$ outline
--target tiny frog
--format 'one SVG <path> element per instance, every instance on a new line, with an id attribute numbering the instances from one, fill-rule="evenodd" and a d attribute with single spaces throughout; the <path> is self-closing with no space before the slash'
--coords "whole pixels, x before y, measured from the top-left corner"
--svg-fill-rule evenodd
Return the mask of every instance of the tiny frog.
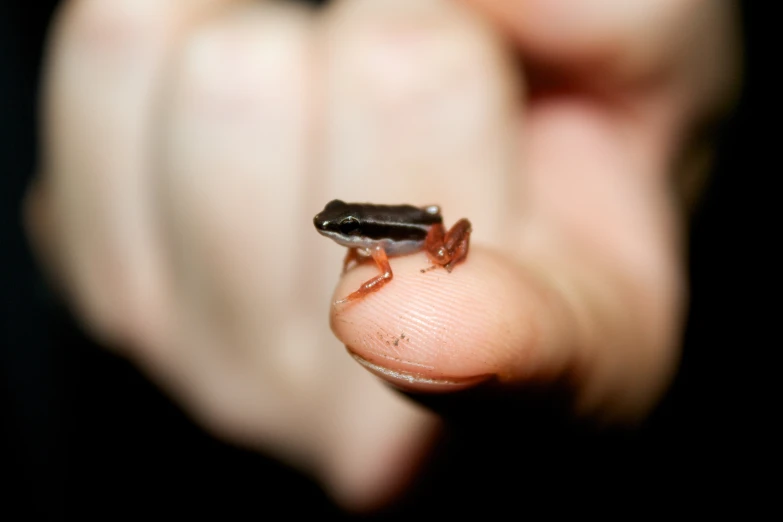
<path id="1" fill-rule="evenodd" d="M 435 205 L 420 207 L 409 205 L 382 205 L 362 203 L 348 203 L 333 199 L 314 219 L 314 225 L 319 233 L 349 248 L 342 267 L 344 273 L 350 264 L 371 257 L 382 273 L 367 281 L 357 290 L 334 303 L 339 304 L 355 300 L 379 289 L 394 277 L 387 257 L 407 254 L 424 250 L 434 266 L 441 266 L 450 272 L 454 266 L 465 258 L 468 252 L 471 224 L 467 219 L 460 219 L 449 231 L 445 229 L 439 207 Z"/>

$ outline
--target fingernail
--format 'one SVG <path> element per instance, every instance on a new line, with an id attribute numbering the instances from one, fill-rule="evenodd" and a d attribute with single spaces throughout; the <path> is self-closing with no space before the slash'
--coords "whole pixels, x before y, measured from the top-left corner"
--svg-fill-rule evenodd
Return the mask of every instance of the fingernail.
<path id="1" fill-rule="evenodd" d="M 351 356 L 360 364 L 372 373 L 398 388 L 408 391 L 420 391 L 443 392 L 457 391 L 471 387 L 493 378 L 493 374 L 487 374 L 468 377 L 434 377 L 411 371 L 388 368 L 369 361 L 356 354 L 350 347 L 346 347 Z"/>

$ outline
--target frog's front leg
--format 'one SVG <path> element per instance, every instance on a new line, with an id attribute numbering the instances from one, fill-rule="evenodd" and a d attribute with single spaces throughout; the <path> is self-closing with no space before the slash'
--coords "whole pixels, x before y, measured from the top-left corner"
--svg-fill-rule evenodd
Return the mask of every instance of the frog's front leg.
<path id="1" fill-rule="evenodd" d="M 356 248 L 349 248 L 343 261 L 343 266 L 342 271 L 343 275 L 347 270 L 349 266 L 352 262 L 359 263 L 360 257 Z"/>
<path id="2" fill-rule="evenodd" d="M 371 251 L 371 255 L 376 264 L 381 271 L 381 274 L 365 282 L 361 287 L 344 298 L 339 300 L 334 303 L 336 305 L 341 304 L 358 299 L 372 292 L 375 292 L 392 279 L 393 276 L 386 252 L 381 246 L 376 246 Z"/>
<path id="3" fill-rule="evenodd" d="M 463 218 L 454 225 L 445 233 L 445 228 L 442 224 L 434 225 L 430 228 L 425 244 L 425 249 L 432 262 L 436 265 L 442 266 L 450 273 L 454 266 L 467 256 L 472 228 L 471 224 L 468 220 Z"/>

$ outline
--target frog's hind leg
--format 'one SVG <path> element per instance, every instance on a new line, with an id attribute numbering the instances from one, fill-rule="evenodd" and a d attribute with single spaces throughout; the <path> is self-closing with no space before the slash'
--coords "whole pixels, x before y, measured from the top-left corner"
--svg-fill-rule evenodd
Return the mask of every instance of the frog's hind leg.
<path id="1" fill-rule="evenodd" d="M 361 287 L 344 298 L 339 300 L 334 303 L 336 305 L 352 301 L 358 299 L 378 290 L 392 279 L 393 276 L 386 252 L 382 247 L 378 246 L 371 251 L 371 255 L 376 264 L 381 271 L 381 274 L 365 282 Z"/>
<path id="2" fill-rule="evenodd" d="M 468 252 L 470 235 L 472 228 L 471 224 L 468 220 L 463 218 L 459 221 L 446 232 L 444 226 L 440 224 L 432 226 L 427 236 L 425 244 L 425 249 L 432 262 L 437 266 L 442 266 L 449 272 L 452 270 L 453 266 L 465 258 Z"/>
<path id="3" fill-rule="evenodd" d="M 444 244 L 445 249 L 451 254 L 451 258 L 444 267 L 450 273 L 453 267 L 468 255 L 470 235 L 472 231 L 472 225 L 467 219 L 463 218 L 456 223 L 447 233 L 445 237 Z"/>
<path id="4" fill-rule="evenodd" d="M 444 245 L 445 228 L 442 223 L 433 225 L 429 230 L 425 242 L 425 251 L 434 265 L 423 271 L 428 271 L 437 266 L 442 266 L 449 262 L 450 258 L 447 250 Z"/>

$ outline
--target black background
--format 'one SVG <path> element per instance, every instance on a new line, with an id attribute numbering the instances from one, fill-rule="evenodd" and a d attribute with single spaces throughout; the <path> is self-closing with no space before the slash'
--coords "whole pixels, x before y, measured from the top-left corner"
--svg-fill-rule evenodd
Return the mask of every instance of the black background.
<path id="1" fill-rule="evenodd" d="M 755 489 L 753 505 L 765 495 L 753 485 L 758 470 L 771 467 L 772 448 L 764 444 L 771 411 L 764 400 L 772 397 L 765 371 L 780 343 L 774 339 L 777 286 L 770 250 L 780 241 L 772 206 L 762 203 L 780 169 L 772 160 L 777 150 L 766 143 L 780 134 L 771 99 L 763 96 L 761 87 L 770 81 L 768 61 L 774 50 L 763 43 L 761 3 L 742 2 L 741 9 L 746 54 L 741 101 L 723 129 L 709 187 L 694 216 L 690 244 L 691 303 L 683 362 L 673 388 L 646 426 L 633 433 L 595 433 L 559 426 L 533 415 L 521 427 L 518 416 L 488 411 L 454 428 L 411 497 L 385 516 L 427 512 L 444 515 L 469 511 L 524 513 L 534 506 L 553 511 L 594 506 L 607 513 L 617 509 L 612 498 L 633 500 L 636 514 L 677 499 L 700 502 L 704 491 L 711 507 L 739 499 L 742 492 Z M 0 7 L 0 257 L 2 341 L 0 356 L 1 471 L 5 478 L 0 509 L 53 519 L 155 514 L 192 515 L 209 513 L 260 516 L 270 513 L 340 515 L 314 483 L 270 459 L 217 442 L 192 425 L 184 414 L 129 364 L 97 346 L 83 334 L 42 283 L 22 232 L 20 204 L 36 162 L 36 104 L 41 54 L 54 0 L 15 5 L 4 1 Z M 497 419 L 513 418 L 514 426 Z"/>

